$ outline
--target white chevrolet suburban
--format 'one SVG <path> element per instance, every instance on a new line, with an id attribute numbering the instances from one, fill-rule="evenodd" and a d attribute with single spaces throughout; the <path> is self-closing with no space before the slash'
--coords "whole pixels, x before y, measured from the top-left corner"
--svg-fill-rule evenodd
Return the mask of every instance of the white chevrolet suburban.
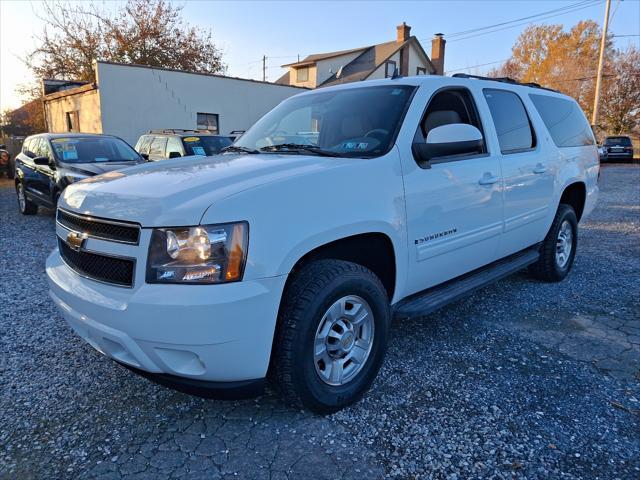
<path id="1" fill-rule="evenodd" d="M 46 263 L 51 296 L 77 334 L 106 356 L 157 382 L 201 395 L 228 396 L 256 392 L 267 378 L 291 404 L 319 412 L 332 412 L 357 400 L 369 388 L 382 364 L 392 316 L 423 315 L 526 266 L 538 280 L 560 282 L 570 271 L 577 248 L 578 222 L 593 210 L 598 191 L 599 162 L 597 148 L 589 125 L 575 100 L 537 85 L 477 78 L 421 76 L 361 82 L 306 92 L 283 101 L 220 155 L 195 159 L 172 159 L 93 177 L 69 186 L 60 199 L 56 226 L 58 246 Z"/>

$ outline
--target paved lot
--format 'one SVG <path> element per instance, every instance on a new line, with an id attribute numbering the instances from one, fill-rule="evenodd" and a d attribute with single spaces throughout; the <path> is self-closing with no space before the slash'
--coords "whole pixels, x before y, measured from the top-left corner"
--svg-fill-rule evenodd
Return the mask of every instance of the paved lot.
<path id="1" fill-rule="evenodd" d="M 522 273 L 481 291 L 474 296 L 424 318 L 395 323 L 388 358 L 371 392 L 358 405 L 326 418 L 285 408 L 274 394 L 248 401 L 218 402 L 191 397 L 151 384 L 99 355 L 72 334 L 47 297 L 43 266 L 45 257 L 54 246 L 52 211 L 20 218 L 10 183 L 0 181 L 0 279 L 0 479 L 54 478 L 109 479 L 173 478 L 326 479 L 419 478 L 640 478 L 640 169 L 636 166 L 607 166 L 602 173 L 600 206 L 588 221 L 581 225 L 579 252 L 574 269 L 565 283 L 551 285 L 535 282 Z"/>

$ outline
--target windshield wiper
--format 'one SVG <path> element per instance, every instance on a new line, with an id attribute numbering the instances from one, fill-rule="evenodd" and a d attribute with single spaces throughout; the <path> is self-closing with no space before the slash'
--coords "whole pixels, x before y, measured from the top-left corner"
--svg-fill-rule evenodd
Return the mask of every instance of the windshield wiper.
<path id="1" fill-rule="evenodd" d="M 260 151 L 269 152 L 277 152 L 281 151 L 290 152 L 303 151 L 322 156 L 335 157 L 342 156 L 338 153 L 324 150 L 319 147 L 312 145 L 305 144 L 287 143 L 280 144 L 267 146 L 260 148 Z"/>
<path id="2" fill-rule="evenodd" d="M 253 154 L 258 154 L 259 152 L 258 150 L 238 145 L 231 145 L 221 149 L 220 153 L 233 152 L 239 152 Z"/>

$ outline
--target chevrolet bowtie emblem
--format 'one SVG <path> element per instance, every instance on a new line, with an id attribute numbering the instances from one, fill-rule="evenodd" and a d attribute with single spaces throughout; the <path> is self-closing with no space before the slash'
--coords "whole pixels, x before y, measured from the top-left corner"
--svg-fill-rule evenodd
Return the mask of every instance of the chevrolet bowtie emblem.
<path id="1" fill-rule="evenodd" d="M 67 236 L 66 243 L 74 250 L 80 252 L 86 239 L 86 235 L 81 233 L 75 232 L 70 232 Z"/>

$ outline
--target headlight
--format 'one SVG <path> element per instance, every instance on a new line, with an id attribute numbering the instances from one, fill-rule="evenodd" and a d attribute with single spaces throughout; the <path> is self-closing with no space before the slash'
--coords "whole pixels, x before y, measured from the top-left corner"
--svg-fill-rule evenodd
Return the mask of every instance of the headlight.
<path id="1" fill-rule="evenodd" d="M 244 222 L 179 228 L 153 229 L 148 256 L 146 279 L 147 283 L 187 283 L 202 284 L 234 282 L 242 279 L 247 254 L 248 234 L 248 224 Z"/>

